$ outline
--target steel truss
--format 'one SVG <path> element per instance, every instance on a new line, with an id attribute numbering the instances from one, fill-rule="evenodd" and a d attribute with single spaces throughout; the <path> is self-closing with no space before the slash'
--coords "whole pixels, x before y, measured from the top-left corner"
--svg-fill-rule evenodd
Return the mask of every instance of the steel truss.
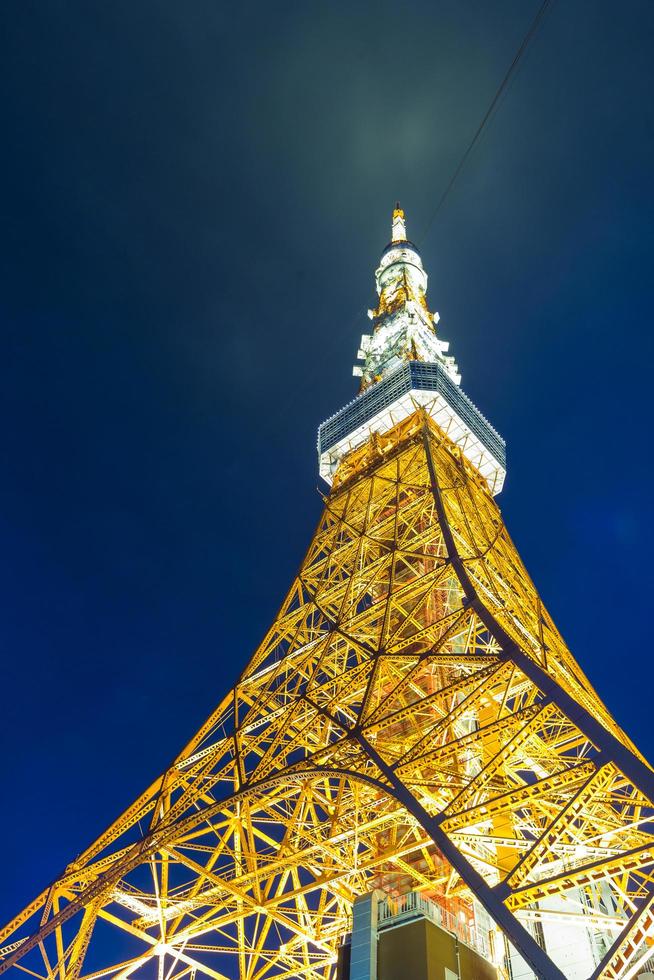
<path id="1" fill-rule="evenodd" d="M 413 888 L 448 901 L 480 901 L 539 976 L 563 978 L 526 925 L 548 912 L 547 899 L 572 894 L 582 898 L 594 927 L 606 931 L 606 952 L 592 980 L 629 978 L 646 953 L 654 925 L 654 774 L 610 715 L 560 638 L 518 556 L 484 480 L 425 414 L 418 411 L 382 438 L 377 436 L 342 462 L 301 569 L 269 631 L 236 685 L 170 767 L 114 824 L 0 933 L 0 971 L 51 980 L 206 977 L 251 980 L 333 977 L 337 942 L 347 929 L 354 897 L 379 886 L 396 893 Z"/>

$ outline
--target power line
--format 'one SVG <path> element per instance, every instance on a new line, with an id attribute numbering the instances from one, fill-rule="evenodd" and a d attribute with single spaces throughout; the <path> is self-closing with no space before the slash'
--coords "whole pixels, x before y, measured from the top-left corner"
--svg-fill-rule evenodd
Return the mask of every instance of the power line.
<path id="1" fill-rule="evenodd" d="M 475 133 L 459 162 L 430 219 L 423 235 L 424 242 L 435 220 L 453 188 L 458 177 L 465 165 L 467 160 L 479 139 L 500 99 L 505 91 L 520 62 L 528 47 L 536 35 L 550 4 L 551 0 L 543 0 L 509 67 Z"/>

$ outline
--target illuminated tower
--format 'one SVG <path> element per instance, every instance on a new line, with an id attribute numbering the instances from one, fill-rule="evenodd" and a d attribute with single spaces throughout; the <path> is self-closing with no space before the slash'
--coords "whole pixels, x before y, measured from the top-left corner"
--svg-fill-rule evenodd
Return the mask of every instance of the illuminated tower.
<path id="1" fill-rule="evenodd" d="M 505 477 L 504 442 L 459 387 L 460 376 L 426 304 L 427 277 L 398 205 L 393 215 L 393 234 L 376 273 L 378 304 L 360 350 L 361 394 L 319 427 L 320 473 L 331 487 L 308 551 L 274 622 L 235 685 L 173 763 L 112 826 L 0 933 L 0 973 L 62 980 L 218 978 L 333 978 L 342 938 L 353 930 L 351 974 L 372 976 L 377 925 L 417 908 L 497 965 L 500 975 L 630 979 L 645 970 L 654 937 L 654 773 L 610 715 L 560 638 L 518 556 L 494 500 Z M 355 910 L 367 904 L 369 915 L 363 931 Z"/>

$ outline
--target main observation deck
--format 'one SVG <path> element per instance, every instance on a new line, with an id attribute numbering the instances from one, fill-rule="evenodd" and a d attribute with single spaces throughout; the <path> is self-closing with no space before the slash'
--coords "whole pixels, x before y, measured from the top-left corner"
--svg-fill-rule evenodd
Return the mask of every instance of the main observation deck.
<path id="1" fill-rule="evenodd" d="M 504 440 L 450 376 L 443 363 L 437 362 L 409 361 L 400 366 L 365 391 L 320 425 L 318 432 L 319 473 L 330 485 L 336 468 L 344 456 L 367 441 L 374 431 L 382 435 L 422 406 L 444 432 L 486 479 L 493 494 L 501 492 L 506 472 L 506 456 Z"/>

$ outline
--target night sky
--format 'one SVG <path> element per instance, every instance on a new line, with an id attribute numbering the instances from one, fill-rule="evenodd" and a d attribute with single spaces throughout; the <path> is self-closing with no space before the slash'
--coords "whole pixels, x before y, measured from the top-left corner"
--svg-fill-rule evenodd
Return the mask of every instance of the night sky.
<path id="1" fill-rule="evenodd" d="M 428 227 L 438 201 L 528 27 L 541 0 L 240 4 L 206 0 L 6 0 L 1 7 L 0 397 L 2 408 L 0 499 L 3 795 L 1 921 L 15 913 L 167 765 L 241 671 L 283 598 L 320 514 L 315 443 L 317 425 L 357 392 L 351 369 L 373 297 L 373 271 L 389 236 L 392 205 L 399 198 L 430 277 L 429 298 L 462 371 L 464 389 L 507 440 L 508 478 L 500 502 L 512 535 L 563 635 L 617 719 L 646 754 L 653 758 L 651 625 L 652 559 L 652 174 L 654 167 L 654 3 L 557 0 L 436 221 Z"/>

